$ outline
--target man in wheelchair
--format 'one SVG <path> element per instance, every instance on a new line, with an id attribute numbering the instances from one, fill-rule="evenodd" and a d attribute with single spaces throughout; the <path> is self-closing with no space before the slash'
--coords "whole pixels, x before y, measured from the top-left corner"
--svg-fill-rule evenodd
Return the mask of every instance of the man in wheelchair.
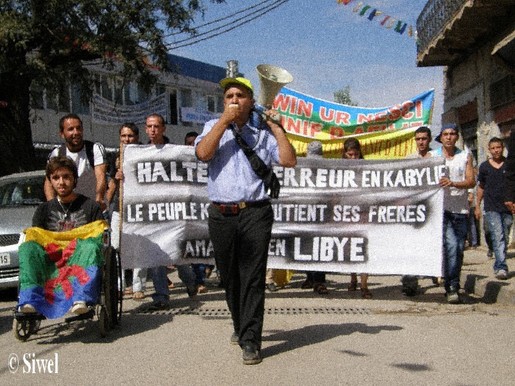
<path id="1" fill-rule="evenodd" d="M 19 311 L 26 314 L 40 313 L 48 318 L 57 318 L 63 316 L 68 310 L 78 315 L 88 312 L 88 305 L 95 304 L 98 300 L 102 278 L 101 267 L 103 262 L 102 245 L 103 230 L 106 226 L 100 207 L 95 201 L 83 195 L 74 192 L 78 177 L 77 167 L 72 160 L 64 156 L 50 158 L 46 168 L 46 177 L 57 194 L 55 198 L 40 205 L 33 216 L 32 227 L 26 230 L 26 241 L 19 247 L 20 282 Z"/>

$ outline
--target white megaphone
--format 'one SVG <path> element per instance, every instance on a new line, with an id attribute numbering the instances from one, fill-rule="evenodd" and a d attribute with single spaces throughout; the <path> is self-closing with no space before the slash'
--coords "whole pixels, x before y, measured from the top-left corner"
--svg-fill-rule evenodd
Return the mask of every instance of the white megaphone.
<path id="1" fill-rule="evenodd" d="M 268 109 L 272 106 L 276 96 L 283 86 L 293 81 L 293 77 L 289 72 L 282 68 L 276 66 L 265 64 L 261 64 L 256 67 L 260 82 L 260 95 L 258 99 L 258 106 L 255 106 L 256 110 L 265 111 L 263 110 Z"/>

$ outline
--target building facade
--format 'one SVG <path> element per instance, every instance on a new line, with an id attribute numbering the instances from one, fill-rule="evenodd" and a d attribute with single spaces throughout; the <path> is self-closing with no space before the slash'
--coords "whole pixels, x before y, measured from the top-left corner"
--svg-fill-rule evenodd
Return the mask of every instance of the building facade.
<path id="1" fill-rule="evenodd" d="M 183 144 L 185 134 L 190 131 L 201 132 L 204 122 L 219 115 L 223 108 L 223 94 L 217 83 L 227 75 L 225 68 L 173 55 L 168 55 L 173 72 L 169 73 L 158 72 L 158 82 L 150 92 L 146 92 L 135 82 L 124 83 L 122 79 L 99 66 L 89 66 L 90 71 L 93 75 L 95 87 L 92 99 L 86 102 L 82 101 L 79 88 L 72 84 L 63 85 L 59 95 L 50 95 L 43 89 L 39 89 L 36 84 L 32 89 L 31 111 L 33 140 L 37 148 L 46 150 L 62 142 L 59 133 L 58 123 L 60 118 L 67 113 L 74 113 L 79 115 L 83 121 L 85 139 L 102 142 L 107 148 L 117 148 L 119 144 L 118 129 L 123 122 L 135 122 L 140 129 L 140 138 L 143 143 L 147 142 L 144 126 L 145 117 L 151 113 L 159 113 L 166 119 L 166 134 L 172 143 Z"/>
<path id="2" fill-rule="evenodd" d="M 515 127 L 515 0 L 429 0 L 417 21 L 417 33 L 418 39 L 417 66 L 445 66 L 444 111 L 441 122 L 454 122 L 459 125 L 464 143 L 473 153 L 478 163 L 487 159 L 487 142 L 492 136 L 507 137 L 511 128 Z"/>

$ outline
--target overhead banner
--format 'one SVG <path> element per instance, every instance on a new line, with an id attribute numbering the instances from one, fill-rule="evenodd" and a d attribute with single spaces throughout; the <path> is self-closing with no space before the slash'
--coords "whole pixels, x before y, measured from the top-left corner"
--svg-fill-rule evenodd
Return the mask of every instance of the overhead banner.
<path id="1" fill-rule="evenodd" d="M 120 125 L 127 122 L 133 122 L 139 124 L 144 123 L 149 111 L 165 116 L 167 115 L 167 94 L 163 93 L 149 100 L 131 105 L 124 105 L 109 100 L 98 94 L 94 94 L 91 106 L 91 114 L 93 123 L 102 124 L 116 124 Z"/>
<path id="2" fill-rule="evenodd" d="M 364 153 L 367 159 L 402 158 L 415 151 L 413 136 L 413 132 L 417 127 L 430 124 L 432 115 L 434 100 L 434 89 L 429 90 L 411 99 L 392 106 L 379 108 L 369 108 L 345 105 L 323 100 L 283 87 L 274 100 L 274 106 L 281 114 L 281 122 L 298 154 L 302 156 L 306 154 L 306 144 L 315 139 L 322 142 L 326 156 L 333 158 L 341 158 L 343 143 L 348 137 L 357 137 L 362 145 L 367 144 Z"/>
<path id="3" fill-rule="evenodd" d="M 346 273 L 401 274 L 440 276 L 442 256 L 442 241 L 443 191 L 437 183 L 444 171 L 443 158 L 386 161 L 317 159 L 299 158 L 297 168 L 273 167 L 282 185 L 279 199 L 272 201 L 275 217 L 269 252 L 269 267 L 296 270 L 309 270 Z M 208 233 L 207 165 L 196 160 L 193 147 L 175 145 L 127 145 L 123 157 L 124 178 L 121 253 L 123 266 L 128 268 L 161 265 L 199 263 L 213 263 L 213 250 Z"/>

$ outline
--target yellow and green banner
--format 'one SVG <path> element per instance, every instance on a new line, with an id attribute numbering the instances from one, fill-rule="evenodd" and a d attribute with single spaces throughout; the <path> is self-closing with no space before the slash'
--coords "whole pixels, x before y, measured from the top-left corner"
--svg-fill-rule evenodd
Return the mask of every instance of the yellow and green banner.
<path id="1" fill-rule="evenodd" d="M 307 144 L 315 139 L 322 142 L 325 156 L 331 158 L 341 158 L 344 140 L 350 137 L 356 137 L 363 147 L 363 153 L 367 159 L 379 159 L 402 158 L 415 151 L 413 136 L 413 132 L 417 127 L 430 124 L 432 115 L 434 100 L 434 89 L 426 91 L 410 99 L 391 106 L 379 108 L 370 108 L 344 105 L 316 98 L 284 87 L 275 99 L 274 106 L 281 114 L 281 121 L 289 137 L 299 156 L 305 156 Z"/>

